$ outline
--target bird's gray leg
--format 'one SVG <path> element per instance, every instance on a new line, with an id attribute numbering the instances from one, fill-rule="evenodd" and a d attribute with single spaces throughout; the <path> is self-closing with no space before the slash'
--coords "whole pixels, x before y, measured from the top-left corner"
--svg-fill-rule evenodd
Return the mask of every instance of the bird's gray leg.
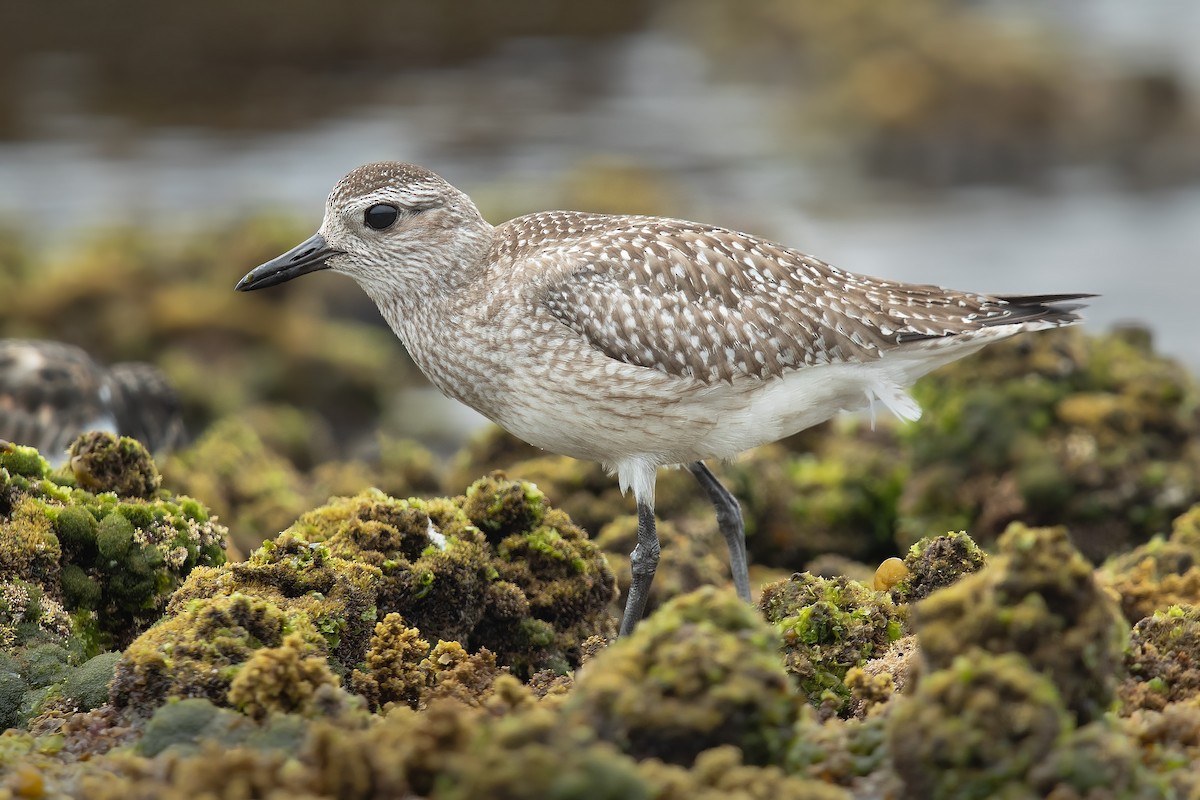
<path id="1" fill-rule="evenodd" d="M 654 516 L 654 506 L 652 500 L 639 499 L 637 504 L 638 516 L 638 528 L 637 543 L 631 555 L 631 571 L 632 577 L 619 632 L 619 636 L 626 636 L 631 633 L 643 616 L 659 558 L 660 548 Z"/>
<path id="2" fill-rule="evenodd" d="M 750 588 L 743 517 L 738 501 L 721 483 L 703 462 L 697 461 L 687 465 L 688 470 L 693 474 L 715 508 L 718 525 L 729 550 L 732 575 L 738 596 L 746 602 L 751 602 Z"/>

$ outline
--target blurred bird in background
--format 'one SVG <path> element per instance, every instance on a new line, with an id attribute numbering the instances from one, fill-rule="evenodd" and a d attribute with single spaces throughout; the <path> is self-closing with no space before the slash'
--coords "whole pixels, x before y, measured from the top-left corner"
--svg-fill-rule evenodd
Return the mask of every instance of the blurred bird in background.
<path id="1" fill-rule="evenodd" d="M 37 448 L 55 468 L 65 461 L 68 445 L 82 433 L 99 430 L 135 438 L 157 455 L 165 454 L 183 444 L 186 438 L 177 394 L 158 367 L 142 362 L 119 363 L 106 368 L 77 346 L 46 340 L 0 339 L 0 439 Z"/>

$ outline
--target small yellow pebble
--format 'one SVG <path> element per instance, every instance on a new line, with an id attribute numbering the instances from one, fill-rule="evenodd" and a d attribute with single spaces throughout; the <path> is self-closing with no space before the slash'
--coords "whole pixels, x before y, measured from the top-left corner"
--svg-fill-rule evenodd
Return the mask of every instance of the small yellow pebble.
<path id="1" fill-rule="evenodd" d="M 874 589 L 878 591 L 887 591 L 909 575 L 909 570 L 904 564 L 903 560 L 897 557 L 891 557 L 882 562 L 874 574 L 873 583 Z"/>

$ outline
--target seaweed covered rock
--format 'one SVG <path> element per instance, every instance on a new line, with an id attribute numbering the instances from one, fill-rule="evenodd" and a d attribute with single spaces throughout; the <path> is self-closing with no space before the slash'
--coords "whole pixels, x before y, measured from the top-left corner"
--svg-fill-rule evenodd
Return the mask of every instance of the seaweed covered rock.
<path id="1" fill-rule="evenodd" d="M 68 673 L 61 687 L 62 697 L 70 707 L 76 710 L 88 710 L 98 708 L 109 700 L 109 684 L 114 676 L 116 665 L 121 655 L 117 652 L 106 652 L 93 657 Z"/>
<path id="2" fill-rule="evenodd" d="M 380 572 L 377 567 L 332 556 L 324 543 L 307 541 L 286 532 L 265 543 L 244 562 L 233 562 L 220 568 L 195 570 L 173 596 L 167 611 L 169 615 L 179 614 L 199 601 L 236 594 L 244 594 L 268 601 L 278 608 L 304 616 L 322 635 L 332 656 L 343 664 L 353 664 L 363 656 L 374 622 Z"/>
<path id="3" fill-rule="evenodd" d="M 548 708 L 525 704 L 500 717 L 453 701 L 441 700 L 420 713 L 401 707 L 362 726 L 315 721 L 299 731 L 257 732 L 203 701 L 189 700 L 164 707 L 151 723 L 152 748 L 140 748 L 144 755 L 96 759 L 79 766 L 69 794 L 96 800 L 182 800 L 193 797 L 227 797 L 232 787 L 253 797 L 291 797 L 316 800 L 351 797 L 427 797 L 433 800 L 462 800 L 493 797 L 526 800 L 561 798 L 696 800 L 846 800 L 851 796 L 840 788 L 785 773 L 777 767 L 748 765 L 736 747 L 718 747 L 700 753 L 690 769 L 653 760 L 638 761 L 582 727 L 565 727 L 563 718 Z M 51 791 L 66 787 L 52 779 L 45 787 Z"/>
<path id="4" fill-rule="evenodd" d="M 959 655 L 975 646 L 993 653 L 1017 653 L 1027 658 L 1032 667 L 1046 675 L 1056 687 L 1066 708 L 1082 723 L 1100 717 L 1111 704 L 1122 667 L 1127 631 L 1116 605 L 1094 579 L 1092 567 L 1072 545 L 1064 528 L 1038 529 L 1013 524 L 999 540 L 998 551 L 982 570 L 964 577 L 917 604 L 913 621 L 924 663 L 930 670 L 947 669 Z"/>
<path id="5" fill-rule="evenodd" d="M 889 716 L 887 731 L 893 769 L 902 777 L 907 799 L 940 800 L 1001 797 L 1022 786 L 1031 768 L 1063 743 L 1072 727 L 1072 719 L 1052 681 L 1033 670 L 1022 656 L 1014 653 L 995 655 L 976 650 L 955 658 L 944 668 L 922 677 L 915 692 L 898 703 Z"/>
<path id="6" fill-rule="evenodd" d="M 772 763 L 782 755 L 799 704 L 778 654 L 776 634 L 754 611 L 732 593 L 709 587 L 672 600 L 641 622 L 634 634 L 611 645 L 581 668 L 565 705 L 566 716 L 637 758 L 658 758 L 670 763 L 689 765 L 704 749 L 727 744 L 739 746 L 748 764 Z"/>
<path id="7" fill-rule="evenodd" d="M 997 797 L 1116 797 L 1147 800 L 1166 796 L 1164 783 L 1145 768 L 1137 746 L 1106 718 L 1077 727 L 1055 684 L 1016 653 L 992 654 L 975 648 L 955 658 L 948 667 L 923 676 L 912 694 L 897 701 L 886 721 L 891 766 L 904 782 L 902 797 L 923 800 L 984 800 Z"/>
<path id="8" fill-rule="evenodd" d="M 1095 337 L 1074 328 L 1001 342 L 924 378 L 913 390 L 925 413 L 919 422 L 903 430 L 914 472 L 899 502 L 899 539 L 913 542 L 926 531 L 969 529 L 976 540 L 988 545 L 1013 519 L 1032 525 L 1067 525 L 1090 557 L 1098 560 L 1148 539 L 1200 498 L 1200 390 L 1183 368 L 1150 350 L 1146 337 L 1119 332 Z"/>
<path id="9" fill-rule="evenodd" d="M 161 477 L 153 460 L 143 445 L 134 439 L 105 432 L 92 432 L 81 435 L 69 446 L 68 457 L 70 470 L 79 486 L 95 493 L 112 492 L 119 496 L 146 499 L 152 496 L 161 483 Z"/>
<path id="10" fill-rule="evenodd" d="M 820 780 L 827 783 L 850 788 L 855 797 L 897 797 L 903 787 L 891 767 L 887 736 L 888 714 L 879 714 L 864 718 L 821 717 L 815 708 L 804 708 L 796 724 L 793 738 L 783 764 L 788 772 Z"/>
<path id="11" fill-rule="evenodd" d="M 615 595 L 615 579 L 601 550 L 563 511 L 550 507 L 543 493 L 529 482 L 509 480 L 498 474 L 472 483 L 462 503 L 463 513 L 484 533 L 495 551 L 491 562 L 499 580 L 489 588 L 486 606 L 490 619 L 469 642 L 487 647 L 520 673 L 547 666 L 563 669 L 579 664 L 579 645 L 591 635 L 611 633 L 609 607 Z M 524 660 L 515 656 L 534 645 L 546 648 L 546 655 Z M 527 603 L 528 616 L 521 615 Z"/>
<path id="12" fill-rule="evenodd" d="M 844 577 L 822 578 L 806 573 L 797 573 L 790 578 L 764 587 L 759 605 L 767 620 L 775 625 L 780 637 L 786 666 L 811 704 L 828 709 L 827 713 L 841 713 L 851 692 L 844 682 L 847 670 L 881 654 L 902 635 L 904 611 L 893 604 L 889 596 Z"/>
<path id="13" fill-rule="evenodd" d="M 350 684 L 354 691 L 366 698 L 371 708 L 380 708 L 390 703 L 401 703 L 411 708 L 426 707 L 435 699 L 451 697 L 467 705 L 480 705 L 491 695 L 492 685 L 501 672 L 496 663 L 496 656 L 483 647 L 476 654 L 469 654 L 459 643 L 441 641 L 432 647 L 422 638 L 419 630 L 406 626 L 401 616 L 392 612 L 376 625 L 369 650 L 360 669 L 354 671 Z"/>
<path id="14" fill-rule="evenodd" d="M 1200 697 L 1200 606 L 1173 606 L 1143 619 L 1134 626 L 1125 659 L 1128 676 L 1118 689 L 1123 713 L 1127 714 L 1136 709 L 1162 710 L 1167 704 Z"/>
<path id="15" fill-rule="evenodd" d="M 923 539 L 911 546 L 903 561 L 903 571 L 889 587 L 895 603 L 912 603 L 923 599 L 936 590 L 950 585 L 963 576 L 977 571 L 982 568 L 986 560 L 986 555 L 965 532 L 953 532 Z"/>
<path id="16" fill-rule="evenodd" d="M 188 698 L 171 702 L 159 708 L 143 726 L 141 735 L 132 749 L 139 755 L 152 758 L 165 753 L 162 762 L 170 763 L 217 748 L 224 749 L 239 747 L 253 748 L 258 751 L 280 750 L 286 752 L 294 751 L 304 744 L 312 719 L 284 713 L 272 715 L 265 720 L 253 720 L 230 709 L 217 706 L 204 698 Z M 125 759 L 124 764 L 129 765 L 131 761 Z M 139 763 L 149 764 L 148 760 Z"/>
<path id="17" fill-rule="evenodd" d="M 1119 595 L 1121 607 L 1126 619 L 1132 624 L 1161 610 L 1177 605 L 1200 605 L 1200 505 L 1196 505 L 1175 520 L 1169 536 L 1156 535 L 1147 542 L 1126 553 L 1114 556 L 1104 563 L 1099 572 L 1099 578 Z"/>
<path id="18" fill-rule="evenodd" d="M 200 697 L 221 705 L 231 705 L 230 687 L 263 648 L 292 651 L 290 655 L 280 652 L 264 656 L 253 663 L 252 673 L 260 685 L 252 686 L 244 679 L 239 682 L 238 700 L 253 711 L 297 699 L 296 709 L 310 693 L 287 685 L 302 675 L 312 683 L 326 682 L 324 668 L 306 660 L 326 655 L 326 643 L 309 619 L 298 611 L 287 612 L 268 600 L 240 593 L 189 602 L 187 606 L 144 633 L 126 649 L 117 665 L 109 694 L 114 705 L 147 715 L 170 697 Z M 266 662 L 291 663 L 296 669 L 273 671 Z"/>
<path id="19" fill-rule="evenodd" d="M 579 664 L 581 643 L 591 635 L 611 633 L 615 623 L 609 611 L 615 581 L 598 549 L 531 484 L 493 477 L 477 481 L 463 497 L 397 500 L 374 489 L 332 501 L 305 514 L 279 536 L 263 544 L 244 562 L 195 571 L 174 596 L 167 613 L 174 615 L 159 626 L 188 639 L 216 600 L 247 596 L 264 603 L 288 620 L 302 619 L 319 634 L 332 671 L 376 706 L 392 702 L 415 705 L 440 694 L 483 696 L 501 665 L 524 677 L 544 667 L 564 671 Z M 171 695 L 206 696 L 218 703 L 230 702 L 227 683 L 198 692 L 168 688 L 149 699 L 154 704 Z M 157 648 L 152 630 L 129 651 Z"/>
<path id="20" fill-rule="evenodd" d="M 1120 729 L 1132 745 L 1139 750 L 1147 767 L 1165 785 L 1159 796 L 1192 798 L 1200 795 L 1200 772 L 1194 768 L 1200 756 L 1200 699 L 1192 699 L 1168 704 L 1160 710 L 1140 708 L 1120 719 Z"/>
<path id="21" fill-rule="evenodd" d="M 137 442 L 90 434 L 76 441 L 89 443 L 83 456 L 100 487 L 124 487 L 125 496 L 107 489 L 96 494 L 78 486 L 74 474 L 53 473 L 33 449 L 6 444 L 0 447 L 0 584 L 26 585 L 47 603 L 54 604 L 69 614 L 71 636 L 77 638 L 82 652 L 91 657 L 105 649 L 122 647 L 160 617 L 171 593 L 195 567 L 224 563 L 224 530 L 197 500 L 150 488 L 157 485 L 157 470 Z"/>

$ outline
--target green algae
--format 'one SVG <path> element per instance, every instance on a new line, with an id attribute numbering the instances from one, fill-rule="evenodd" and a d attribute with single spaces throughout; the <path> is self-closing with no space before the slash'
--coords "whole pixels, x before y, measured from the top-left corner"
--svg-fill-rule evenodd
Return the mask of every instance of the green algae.
<path id="1" fill-rule="evenodd" d="M 966 529 L 981 543 L 988 544 L 1014 519 L 1030 525 L 1067 525 L 1090 557 L 1097 560 L 1148 539 L 1196 501 L 1200 468 L 1198 392 L 1195 382 L 1175 362 L 1153 353 L 1144 341 L 1121 332 L 1093 337 L 1073 328 L 1000 343 L 923 379 L 912 390 L 925 412 L 920 422 L 903 431 L 915 477 L 899 500 L 899 540 L 910 543 L 930 531 Z"/>
<path id="2" fill-rule="evenodd" d="M 888 720 L 888 735 L 893 761 L 910 797 L 975 799 L 985 800 L 1022 785 L 1031 768 L 1063 743 L 1071 728 L 1071 719 L 1052 681 L 1030 668 L 1024 658 L 1014 653 L 991 655 L 977 652 L 957 657 L 945 668 L 924 677 L 911 697 L 898 704 Z"/>
<path id="3" fill-rule="evenodd" d="M 844 577 L 825 579 L 806 573 L 798 573 L 787 579 L 763 587 L 759 606 L 766 619 L 777 628 L 786 667 L 808 701 L 828 713 L 846 712 L 850 691 L 844 682 L 848 670 L 880 655 L 902 635 L 905 611 L 894 605 L 888 596 Z"/>
<path id="4" fill-rule="evenodd" d="M 916 605 L 913 620 L 924 664 L 932 670 L 947 668 L 958 655 L 976 646 L 993 653 L 1019 653 L 1051 680 L 1063 698 L 1064 706 L 1082 723 L 1100 718 L 1110 707 L 1121 670 L 1128 631 L 1114 602 L 1095 580 L 1092 567 L 1073 546 L 1064 529 L 1036 529 L 1014 524 L 998 541 L 998 551 L 983 568 L 934 593 Z"/>
<path id="5" fill-rule="evenodd" d="M 782 753 L 799 706 L 779 657 L 774 631 L 733 594 L 710 587 L 672 600 L 638 626 L 633 635 L 618 641 L 592 659 L 580 671 L 564 705 L 567 715 L 636 758 L 657 758 L 667 762 L 688 765 L 705 749 L 728 744 L 740 747 L 747 764 L 773 763 Z"/>
<path id="6" fill-rule="evenodd" d="M 959 531 L 933 537 L 927 537 L 912 545 L 903 561 L 907 574 L 891 587 L 892 598 L 897 603 L 913 603 L 923 599 L 936 590 L 950 585 L 963 576 L 978 571 L 986 562 L 986 553 L 964 532 Z"/>
<path id="7" fill-rule="evenodd" d="M 1128 714 L 1137 709 L 1163 710 L 1170 703 L 1200 698 L 1200 607 L 1176 605 L 1145 618 L 1134 626 L 1125 656 L 1125 666 L 1129 675 L 1118 688 L 1122 714 Z"/>
<path id="8" fill-rule="evenodd" d="M 278 705 L 307 704 L 330 675 L 366 696 L 374 708 L 393 701 L 413 705 L 469 684 L 484 692 L 490 674 L 497 663 L 524 677 L 546 667 L 563 672 L 579 663 L 579 641 L 612 630 L 614 579 L 598 550 L 564 513 L 549 507 L 533 485 L 491 476 L 475 483 L 464 497 L 398 500 L 373 489 L 315 508 L 241 562 L 194 570 L 172 598 L 166 618 L 128 647 L 113 685 L 113 702 L 123 707 L 153 708 L 172 696 L 200 696 L 263 716 Z M 234 635 L 217 649 L 209 647 L 213 620 L 233 616 Z M 289 645 L 279 632 L 284 627 L 303 636 Z M 285 673 L 293 677 L 279 685 L 275 678 Z M 497 540 L 492 544 L 481 529 L 487 528 Z M 295 697 L 283 690 L 294 683 Z M 470 497 L 489 499 L 472 505 Z M 244 619 L 258 620 L 259 630 Z"/>
<path id="9" fill-rule="evenodd" d="M 98 654 L 69 672 L 61 687 L 63 699 L 73 707 L 80 710 L 89 710 L 97 708 L 109 700 L 109 684 L 115 672 L 116 665 L 122 654 L 115 652 Z"/>
<path id="10" fill-rule="evenodd" d="M 135 440 L 102 432 L 91 432 L 78 437 L 68 449 L 68 463 L 77 485 L 95 493 L 112 492 L 119 496 L 148 499 L 155 493 L 161 482 L 161 477 L 153 460 L 143 445 Z"/>
<path id="11" fill-rule="evenodd" d="M 200 503 L 159 490 L 154 463 L 139 443 L 102 434 L 92 434 L 76 440 L 71 449 L 77 459 L 75 469 L 54 473 L 34 450 L 11 445 L 0 446 L 0 568 L 0 644 L 7 662 L 5 725 L 32 725 L 66 712 L 85 712 L 108 702 L 107 686 L 117 654 L 103 651 L 126 644 L 158 619 L 171 593 L 193 566 L 224 562 L 223 529 L 213 523 Z"/>

